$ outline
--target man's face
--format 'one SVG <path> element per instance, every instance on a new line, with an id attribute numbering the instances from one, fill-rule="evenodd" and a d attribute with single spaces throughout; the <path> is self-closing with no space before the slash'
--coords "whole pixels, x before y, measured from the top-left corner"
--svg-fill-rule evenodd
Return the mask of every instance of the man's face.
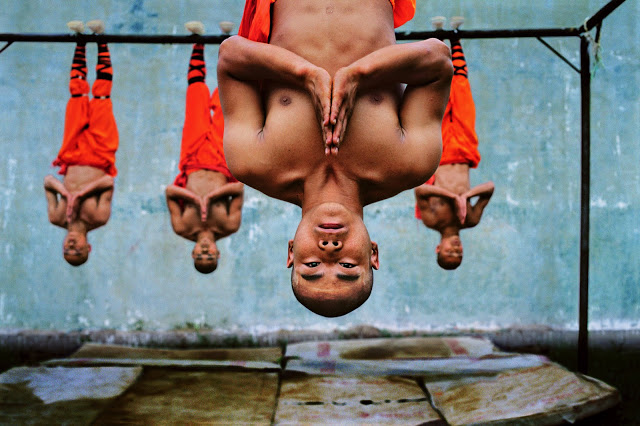
<path id="1" fill-rule="evenodd" d="M 371 289 L 367 287 L 372 268 L 379 269 L 377 245 L 371 241 L 362 219 L 339 204 L 326 203 L 308 212 L 302 219 L 293 240 L 289 242 L 287 266 L 294 268 L 293 275 L 294 292 L 298 298 L 302 297 L 309 300 L 338 301 L 355 300 L 363 297 L 367 298 Z M 366 292 L 366 297 L 362 293 Z"/>
<path id="2" fill-rule="evenodd" d="M 85 234 L 74 231 L 68 232 L 63 242 L 63 255 L 65 259 L 68 262 L 73 265 L 80 265 L 86 261 L 91 250 L 91 246 L 88 242 Z"/>
<path id="3" fill-rule="evenodd" d="M 211 264 L 215 263 L 217 266 L 217 261 L 220 256 L 217 246 L 214 240 L 207 236 L 199 239 L 196 243 L 192 252 L 192 257 L 195 263 L 203 264 Z"/>
<path id="4" fill-rule="evenodd" d="M 436 248 L 436 253 L 444 260 L 448 263 L 461 263 L 463 256 L 463 246 L 461 241 L 458 235 L 442 238 L 440 244 Z"/>

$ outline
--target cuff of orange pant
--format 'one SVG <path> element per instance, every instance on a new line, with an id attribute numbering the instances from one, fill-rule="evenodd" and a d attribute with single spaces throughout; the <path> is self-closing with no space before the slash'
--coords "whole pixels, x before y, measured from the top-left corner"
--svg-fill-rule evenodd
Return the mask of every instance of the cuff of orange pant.
<path id="1" fill-rule="evenodd" d="M 101 79 L 97 79 L 94 83 L 92 89 L 92 93 L 95 98 L 105 97 L 109 97 L 111 92 L 112 86 L 112 81 Z"/>

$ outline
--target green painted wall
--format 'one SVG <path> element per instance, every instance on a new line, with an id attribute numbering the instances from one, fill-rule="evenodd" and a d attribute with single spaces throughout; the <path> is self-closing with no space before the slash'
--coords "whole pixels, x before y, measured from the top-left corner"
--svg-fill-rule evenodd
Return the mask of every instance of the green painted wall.
<path id="1" fill-rule="evenodd" d="M 413 218 L 413 193 L 408 191 L 364 210 L 371 237 L 380 244 L 381 268 L 376 274 L 373 295 L 362 308 L 344 317 L 328 320 L 308 312 L 293 298 L 285 265 L 287 240 L 293 236 L 301 211 L 247 188 L 241 231 L 221 242 L 222 260 L 214 275 L 204 276 L 194 270 L 189 256 L 192 244 L 172 234 L 162 190 L 176 176 L 190 45 L 110 45 L 115 71 L 113 101 L 121 139 L 112 217 L 108 225 L 89 234 L 94 250 L 88 263 L 77 269 L 67 265 L 60 254 L 64 231 L 49 224 L 41 182 L 60 146 L 73 45 L 66 43 L 14 43 L 0 57 L 0 329 L 169 329 L 191 323 L 230 330 L 259 331 L 282 328 L 326 329 L 364 323 L 391 329 L 440 329 L 541 324 L 572 328 L 577 326 L 579 248 L 580 104 L 579 75 L 535 39 L 504 39 L 496 40 L 463 40 L 477 109 L 477 127 L 483 161 L 471 174 L 474 185 L 492 179 L 497 189 L 480 226 L 464 233 L 465 261 L 456 272 L 439 270 L 433 251 L 439 237 Z M 640 93 L 639 2 L 629 0 L 603 22 L 601 60 L 592 84 L 591 291 L 590 319 L 593 328 L 638 328 L 640 315 L 640 165 Z M 184 34 L 183 22 L 199 18 L 215 34 L 220 20 L 240 21 L 242 0 L 71 0 L 67 1 L 3 0 L 0 33 L 65 33 L 67 20 L 104 18 L 109 34 Z M 465 15 L 464 29 L 576 27 L 605 4 L 606 0 L 457 0 L 420 0 L 415 19 L 399 30 L 429 30 L 432 15 Z M 579 39 L 550 38 L 546 40 L 575 64 L 579 64 Z M 209 85 L 214 88 L 217 46 L 207 46 Z M 87 48 L 91 81 L 96 51 L 92 44 Z"/>

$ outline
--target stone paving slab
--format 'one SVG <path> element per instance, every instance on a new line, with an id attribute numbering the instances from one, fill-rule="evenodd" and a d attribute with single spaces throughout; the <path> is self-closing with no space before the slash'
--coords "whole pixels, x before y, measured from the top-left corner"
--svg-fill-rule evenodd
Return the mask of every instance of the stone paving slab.
<path id="1" fill-rule="evenodd" d="M 210 349 L 194 350 L 139 348 L 114 345 L 86 344 L 68 358 L 48 360 L 42 364 L 50 366 L 67 366 L 71 367 L 86 366 L 127 366 L 170 367 L 196 369 L 221 369 L 264 370 L 275 371 L 280 370 L 280 360 L 282 356 L 281 348 Z"/>
<path id="2" fill-rule="evenodd" d="M 488 376 L 495 375 L 503 371 L 519 368 L 528 368 L 545 365 L 549 362 L 547 358 L 539 355 L 529 355 L 512 354 L 502 356 L 481 358 L 458 357 L 452 358 L 414 360 L 349 361 L 337 360 L 306 360 L 294 359 L 287 362 L 286 370 L 315 375 L 333 374 L 340 375 L 363 375 L 380 376 L 397 375 L 429 378 L 429 380 L 439 380 L 465 377 L 470 376 Z"/>
<path id="3" fill-rule="evenodd" d="M 0 424 L 89 424 L 119 395 L 132 385 L 142 372 L 142 368 L 97 367 L 93 368 L 73 368 L 17 367 L 0 375 Z"/>
<path id="4" fill-rule="evenodd" d="M 569 371 L 541 356 L 502 352 L 486 339 L 437 337 L 313 342 L 290 345 L 286 351 L 284 371 L 280 365 L 282 351 L 278 348 L 178 350 L 87 344 L 69 358 L 49 361 L 46 367 L 13 369 L 0 376 L 0 424 L 68 423 L 81 424 L 159 424 L 192 423 L 215 424 L 243 423 L 260 424 L 337 424 L 385 423 L 390 424 L 471 424 L 475 423 L 508 424 L 559 424 L 596 414 L 618 403 L 620 397 L 615 389 L 601 382 Z M 101 365 L 130 365 L 134 368 L 101 367 Z M 51 367 L 63 364 L 74 368 Z M 99 393 L 111 388 L 111 393 Z"/>
<path id="5" fill-rule="evenodd" d="M 380 339 L 364 339 L 306 342 L 288 345 L 286 349 L 286 357 L 309 360 L 317 359 L 328 360 L 396 360 L 429 359 L 459 357 L 481 357 L 500 352 L 489 339 L 478 337 L 406 337 L 408 338 Z"/>
<path id="6" fill-rule="evenodd" d="M 114 402 L 96 421 L 95 425 L 132 424 L 241 424 L 266 425 L 270 424 L 276 402 L 278 383 L 278 373 L 214 371 L 184 371 L 168 369 L 146 368 L 143 375 L 128 391 Z"/>
<path id="7" fill-rule="evenodd" d="M 598 380 L 573 373 L 556 364 L 550 363 L 539 367 L 502 372 L 493 378 L 468 378 L 445 382 L 426 382 L 425 385 L 431 396 L 434 406 L 439 410 L 450 425 L 485 424 L 530 424 L 540 425 L 572 423 L 612 407 L 621 401 L 616 389 Z"/>
<path id="8" fill-rule="evenodd" d="M 282 381 L 279 398 L 274 420 L 274 424 L 316 424 L 320 425 L 333 424 L 421 424 L 436 425 L 445 424 L 435 410 L 431 407 L 425 394 L 415 380 L 398 377 L 350 377 L 326 376 L 285 375 Z"/>
<path id="9" fill-rule="evenodd" d="M 282 355 L 282 351 L 280 347 L 262 348 L 202 349 L 165 349 L 133 347 L 120 345 L 106 345 L 102 344 L 87 343 L 69 357 L 72 358 L 117 358 L 140 359 L 168 359 L 222 361 L 263 361 L 267 362 L 278 363 Z"/>

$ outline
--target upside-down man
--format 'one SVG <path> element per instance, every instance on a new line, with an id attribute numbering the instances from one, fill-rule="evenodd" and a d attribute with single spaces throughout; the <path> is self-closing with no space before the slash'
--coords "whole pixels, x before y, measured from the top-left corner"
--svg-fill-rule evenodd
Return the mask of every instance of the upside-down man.
<path id="1" fill-rule="evenodd" d="M 373 285 L 373 270 L 379 267 L 378 247 L 370 238 L 363 221 L 363 207 L 419 185 L 434 173 L 441 155 L 441 123 L 448 95 L 452 69 L 449 47 L 435 39 L 396 45 L 394 27 L 412 18 L 416 2 L 409 0 L 276 0 L 248 0 L 239 35 L 221 43 L 218 64 L 218 81 L 225 118 L 225 152 L 231 173 L 241 181 L 272 197 L 299 205 L 303 215 L 294 237 L 289 243 L 287 265 L 292 268 L 292 285 L 295 296 L 308 309 L 325 316 L 341 316 L 355 309 L 368 299 Z"/>
<path id="2" fill-rule="evenodd" d="M 87 81 L 86 50 L 85 44 L 79 42 L 76 47 L 70 75 L 70 89 L 71 95 L 66 108 L 63 143 L 57 157 L 53 162 L 53 166 L 60 166 L 59 174 L 64 176 L 62 183 L 52 175 L 46 176 L 44 182 L 45 193 L 48 205 L 48 216 L 51 223 L 68 230 L 63 245 L 63 256 L 70 265 L 79 266 L 87 261 L 91 248 L 86 236 L 88 232 L 106 224 L 110 216 L 114 177 L 116 176 L 115 157 L 119 141 L 118 134 L 110 97 L 112 85 L 112 69 L 109 50 L 106 43 L 98 43 L 98 59 L 96 67 L 96 78 L 91 90 L 93 98 L 89 100 L 89 85 Z M 103 21 L 89 21 L 88 25 L 96 34 L 104 31 Z M 71 21 L 68 26 L 79 34 L 85 28 L 81 22 Z"/>
<path id="3" fill-rule="evenodd" d="M 494 184 L 490 181 L 471 188 L 470 183 L 469 170 L 478 166 L 480 155 L 478 151 L 478 139 L 475 130 L 475 108 L 470 86 L 465 58 L 459 39 L 452 39 L 451 44 L 454 73 L 451 84 L 451 90 L 442 125 L 443 151 L 439 166 L 434 175 L 424 184 L 415 189 L 416 205 L 416 217 L 422 220 L 426 226 L 439 232 L 442 239 L 436 248 L 437 262 L 442 268 L 448 270 L 456 269 L 461 263 L 463 258 L 463 247 L 459 236 L 460 230 L 473 227 L 478 224 L 494 190 Z M 474 197 L 479 197 L 474 205 L 470 202 Z"/>
<path id="4" fill-rule="evenodd" d="M 185 119 L 183 130 L 179 168 L 180 172 L 173 184 L 166 187 L 166 198 L 174 233 L 195 242 L 192 256 L 196 270 L 202 273 L 209 273 L 216 270 L 220 253 L 215 242 L 237 231 L 241 223 L 244 185 L 236 180 L 230 173 L 225 160 L 222 142 L 224 127 L 217 89 L 211 95 L 205 82 L 206 74 L 206 65 L 204 59 L 204 44 L 195 43 L 193 48 L 189 66 Z M 197 33 L 201 32 L 201 23 L 189 22 L 186 27 Z"/>

